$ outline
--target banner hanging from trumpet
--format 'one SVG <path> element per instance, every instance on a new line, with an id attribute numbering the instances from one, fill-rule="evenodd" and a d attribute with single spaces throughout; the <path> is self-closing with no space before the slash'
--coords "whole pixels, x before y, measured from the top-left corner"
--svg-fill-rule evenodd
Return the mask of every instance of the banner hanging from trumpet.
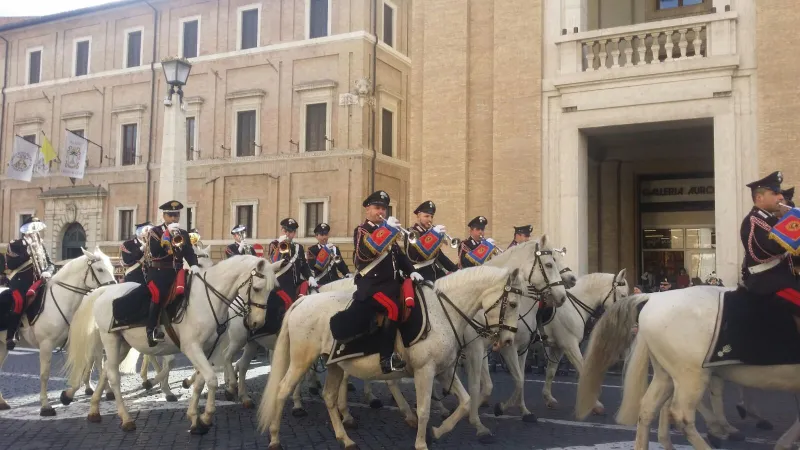
<path id="1" fill-rule="evenodd" d="M 800 209 L 796 208 L 791 208 L 771 230 L 769 237 L 777 242 L 790 253 L 796 256 L 800 255 Z"/>

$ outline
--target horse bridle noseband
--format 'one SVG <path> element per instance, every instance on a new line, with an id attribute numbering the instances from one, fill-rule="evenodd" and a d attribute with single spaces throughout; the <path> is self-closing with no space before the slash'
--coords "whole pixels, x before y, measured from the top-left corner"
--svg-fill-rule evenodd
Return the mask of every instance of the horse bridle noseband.
<path id="1" fill-rule="evenodd" d="M 83 278 L 83 285 L 88 286 L 88 278 L 91 273 L 93 281 L 98 285 L 92 288 L 83 288 L 59 281 L 54 281 L 54 284 L 74 293 L 84 296 L 101 287 L 116 284 L 116 281 L 112 279 L 109 282 L 101 283 L 92 266 L 96 262 L 100 259 L 89 259 L 87 256 L 87 268 Z M 47 286 L 48 282 L 45 285 L 49 291 L 49 293 L 52 298 L 53 302 L 68 327 L 70 323 L 57 301 L 53 292 L 53 286 Z M 38 317 L 30 324 L 33 325 Z"/>
<path id="2" fill-rule="evenodd" d="M 542 259 L 542 256 L 548 255 L 554 258 L 554 252 L 558 250 L 541 250 L 537 241 L 535 249 L 535 257 L 534 262 L 528 275 L 528 291 L 526 296 L 535 300 L 542 300 L 547 297 L 547 296 L 554 287 L 561 286 L 567 287 L 562 279 L 552 282 L 551 283 L 546 273 Z M 541 289 L 536 288 L 532 283 L 533 274 L 537 267 L 543 278 L 546 285 Z M 564 268 L 558 274 L 562 274 L 568 271 L 572 271 L 568 268 Z"/>

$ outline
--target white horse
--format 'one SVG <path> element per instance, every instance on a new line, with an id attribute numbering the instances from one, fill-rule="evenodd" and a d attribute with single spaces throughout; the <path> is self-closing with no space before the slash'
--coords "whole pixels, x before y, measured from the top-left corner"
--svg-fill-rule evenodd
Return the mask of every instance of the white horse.
<path id="1" fill-rule="evenodd" d="M 437 439 L 449 431 L 468 411 L 469 397 L 455 373 L 459 350 L 465 345 L 459 339 L 467 325 L 482 328 L 493 335 L 493 348 L 511 344 L 518 315 L 518 295 L 523 292 L 511 286 L 518 278 L 518 268 L 509 275 L 509 270 L 487 266 L 463 269 L 440 279 L 431 287 L 423 287 L 424 304 L 428 306 L 430 329 L 427 337 L 409 348 L 399 345 L 399 351 L 408 365 L 406 371 L 387 375 L 380 374 L 377 355 L 342 361 L 329 365 L 323 395 L 337 439 L 348 449 L 358 448 L 344 430 L 342 418 L 351 418 L 347 410 L 344 379 L 344 371 L 361 379 L 395 379 L 414 375 L 417 398 L 417 434 L 415 448 L 427 449 L 426 440 L 430 400 L 434 376 L 459 397 L 459 407 L 440 427 L 432 429 L 432 437 Z M 279 335 L 270 377 L 259 407 L 259 428 L 262 432 L 269 428 L 271 437 L 270 449 L 281 448 L 279 437 L 281 411 L 286 398 L 308 368 L 320 355 L 330 350 L 334 343 L 329 325 L 332 315 L 346 308 L 352 297 L 348 291 L 310 295 L 295 303 L 284 318 L 282 330 L 288 331 Z M 547 287 L 546 279 L 559 280 L 558 268 L 552 256 L 543 256 L 536 271 L 532 270 L 532 284 L 541 291 Z M 557 305 L 563 304 L 567 294 L 562 286 L 553 286 L 553 298 Z M 518 249 L 517 258 L 524 261 L 525 267 L 535 267 L 529 257 L 532 252 Z M 475 323 L 470 319 L 481 307 L 485 312 L 485 327 Z M 544 236 L 536 250 L 551 251 Z M 510 300 L 509 294 L 517 294 Z"/>
<path id="2" fill-rule="evenodd" d="M 724 379 L 749 387 L 800 393 L 800 367 L 795 365 L 757 366 L 739 365 L 704 368 L 703 364 L 714 335 L 719 304 L 719 295 L 727 289 L 707 286 L 699 286 L 679 290 L 628 297 L 611 306 L 599 321 L 590 339 L 586 361 L 579 383 L 576 410 L 577 417 L 585 417 L 598 397 L 604 372 L 633 343 L 626 369 L 623 399 L 616 421 L 625 424 L 637 424 L 636 450 L 648 449 L 650 424 L 656 413 L 672 392 L 673 398 L 661 412 L 660 425 L 667 429 L 670 416 L 678 428 L 682 429 L 695 449 L 711 449 L 695 428 L 695 412 L 712 374 Z M 659 442 L 666 448 L 672 448 L 668 433 L 659 432 Z M 654 373 L 652 382 L 648 385 L 648 362 L 652 362 Z M 634 338 L 631 331 L 638 318 L 638 332 Z M 637 307 L 642 309 L 637 315 Z"/>
<path id="3" fill-rule="evenodd" d="M 40 384 L 41 416 L 53 416 L 57 413 L 50 405 L 47 395 L 47 385 L 51 370 L 51 360 L 54 349 L 62 346 L 66 343 L 70 324 L 76 311 L 85 295 L 98 287 L 115 283 L 113 266 L 108 256 L 97 247 L 93 253 L 82 248 L 83 255 L 70 261 L 54 274 L 46 284 L 44 296 L 44 310 L 32 326 L 28 321 L 27 316 L 23 314 L 20 330 L 21 345 L 39 349 L 40 371 Z M 8 355 L 6 344 L 6 332 L 0 332 L 0 368 Z M 89 369 L 86 374 L 70 383 L 72 393 L 85 383 L 90 390 L 88 382 Z M 0 410 L 8 410 L 10 407 L 0 393 Z M 102 354 L 91 354 L 92 359 L 102 360 Z"/>
<path id="4" fill-rule="evenodd" d="M 106 354 L 106 363 L 101 373 L 100 385 L 104 384 L 106 376 L 116 397 L 117 407 L 124 431 L 134 431 L 136 427 L 125 406 L 121 395 L 118 365 L 132 347 L 143 354 L 158 355 L 184 353 L 201 375 L 196 378 L 187 415 L 191 422 L 191 433 L 196 434 L 207 434 L 215 410 L 216 374 L 206 355 L 214 349 L 224 335 L 217 335 L 217 329 L 232 304 L 237 303 L 244 308 L 249 325 L 256 328 L 262 325 L 265 317 L 267 294 L 276 284 L 274 270 L 278 263 L 271 265 L 264 259 L 253 256 L 237 256 L 226 260 L 190 278 L 191 287 L 185 313 L 181 321 L 172 325 L 179 342 L 174 342 L 172 336 L 155 347 L 149 347 L 143 326 L 116 332 L 108 332 L 113 320 L 112 305 L 114 300 L 137 288 L 137 283 L 126 283 L 101 289 L 88 296 L 76 314 L 69 336 L 70 349 L 66 365 L 70 380 L 80 380 L 89 366 L 90 358 L 101 344 Z M 100 421 L 98 388 L 92 398 L 88 421 Z M 204 414 L 198 418 L 198 405 L 202 388 L 207 383 L 208 393 Z"/>

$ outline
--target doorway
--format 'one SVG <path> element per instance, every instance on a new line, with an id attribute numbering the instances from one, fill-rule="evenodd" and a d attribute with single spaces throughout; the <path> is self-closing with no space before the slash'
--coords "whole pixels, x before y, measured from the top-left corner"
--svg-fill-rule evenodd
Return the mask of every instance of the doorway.
<path id="1" fill-rule="evenodd" d="M 73 222 L 67 226 L 66 230 L 63 235 L 61 253 L 61 259 L 64 260 L 72 259 L 82 256 L 86 243 L 86 234 L 84 229 L 81 224 L 77 222 Z"/>

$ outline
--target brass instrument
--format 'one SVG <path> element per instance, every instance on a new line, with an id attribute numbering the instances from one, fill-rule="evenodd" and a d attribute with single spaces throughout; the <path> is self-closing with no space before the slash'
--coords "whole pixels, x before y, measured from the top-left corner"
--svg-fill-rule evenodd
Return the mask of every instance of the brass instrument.
<path id="1" fill-rule="evenodd" d="M 278 249 L 280 254 L 285 255 L 289 254 L 290 252 L 290 247 L 291 247 L 290 243 L 285 240 L 280 242 L 279 241 Z"/>
<path id="2" fill-rule="evenodd" d="M 252 245 L 247 242 L 246 239 L 246 233 L 247 232 L 244 231 L 240 232 L 241 239 L 240 244 L 242 252 L 247 255 L 252 254 Z"/>
<path id="3" fill-rule="evenodd" d="M 445 233 L 443 233 L 444 238 L 448 241 L 451 248 L 455 249 L 459 247 L 461 243 L 461 240 L 457 238 L 452 238 L 449 234 Z"/>
<path id="4" fill-rule="evenodd" d="M 28 247 L 29 255 L 31 258 L 34 271 L 37 279 L 40 278 L 43 272 L 47 267 L 47 259 L 44 250 L 42 241 L 39 232 L 46 228 L 45 224 L 41 222 L 29 222 L 21 227 L 20 231 L 23 235 L 23 239 L 26 243 Z"/>
<path id="5" fill-rule="evenodd" d="M 171 228 L 167 225 L 169 233 L 171 238 L 170 241 L 173 249 L 182 250 L 182 246 L 184 245 L 184 239 L 181 231 L 178 226 Z"/>
<path id="6" fill-rule="evenodd" d="M 496 244 L 492 244 L 494 247 L 492 251 L 492 256 L 497 255 L 503 253 L 503 250 L 499 248 Z M 483 233 L 480 234 L 481 241 L 487 240 L 484 237 Z"/>
<path id="7" fill-rule="evenodd" d="M 409 244 L 415 244 L 419 237 L 418 233 L 414 230 L 409 230 L 399 225 L 398 228 L 404 235 L 406 239 Z M 379 215 L 380 219 L 385 221 L 386 220 L 383 215 Z"/>
<path id="8" fill-rule="evenodd" d="M 333 263 L 336 264 L 340 263 L 342 260 L 340 255 L 338 254 L 334 254 L 333 259 Z"/>
<path id="9" fill-rule="evenodd" d="M 196 245 L 200 242 L 201 237 L 199 233 L 189 233 L 191 245 L 195 246 Z"/>
<path id="10" fill-rule="evenodd" d="M 792 207 L 783 203 L 778 203 L 778 205 L 782 207 L 787 209 L 788 210 L 792 209 Z"/>

